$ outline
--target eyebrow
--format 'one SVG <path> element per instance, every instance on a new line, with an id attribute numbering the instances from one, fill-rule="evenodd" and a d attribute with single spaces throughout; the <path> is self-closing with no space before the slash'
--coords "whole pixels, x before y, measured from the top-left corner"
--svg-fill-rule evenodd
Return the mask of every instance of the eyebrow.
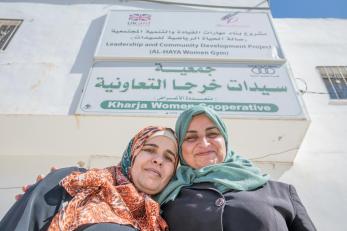
<path id="1" fill-rule="evenodd" d="M 176 154 L 170 150 L 168 148 L 167 153 L 168 153 L 174 157 L 175 159 L 176 155 Z"/>
<path id="2" fill-rule="evenodd" d="M 214 129 L 220 130 L 215 126 L 212 126 L 205 129 L 205 131 L 206 131 Z M 197 131 L 195 130 L 189 130 L 185 133 L 197 133 Z"/>
<path id="3" fill-rule="evenodd" d="M 153 147 L 158 148 L 158 145 L 150 143 L 146 143 L 142 146 L 149 146 Z"/>
<path id="4" fill-rule="evenodd" d="M 206 131 L 209 130 L 215 129 L 220 130 L 215 126 L 211 126 L 213 127 L 209 127 L 205 129 Z"/>
<path id="5" fill-rule="evenodd" d="M 147 146 L 158 148 L 159 146 L 155 144 L 148 143 L 143 145 L 144 147 Z M 166 152 L 173 156 L 175 159 L 176 154 L 170 150 L 168 149 L 167 148 Z"/>

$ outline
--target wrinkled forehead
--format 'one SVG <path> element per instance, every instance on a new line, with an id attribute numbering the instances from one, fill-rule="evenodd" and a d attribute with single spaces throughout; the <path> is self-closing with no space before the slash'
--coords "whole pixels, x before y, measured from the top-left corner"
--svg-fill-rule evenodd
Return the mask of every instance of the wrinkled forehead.
<path id="1" fill-rule="evenodd" d="M 176 137 L 172 135 L 169 135 L 157 134 L 155 135 L 150 137 L 145 141 L 144 146 L 148 145 L 155 146 L 160 148 L 169 149 L 174 149 L 170 151 L 178 152 L 177 151 L 178 147 L 178 143 Z"/>
<path id="2" fill-rule="evenodd" d="M 161 130 L 156 132 L 149 137 L 148 140 L 150 140 L 154 138 L 155 137 L 165 137 L 170 140 L 177 145 L 177 140 L 175 136 L 172 131 L 171 131 L 167 129 L 163 130 Z"/>
<path id="3" fill-rule="evenodd" d="M 213 127 L 219 129 L 219 128 L 214 121 L 213 121 L 205 114 L 197 114 L 199 115 L 194 115 L 191 120 L 187 127 L 187 131 L 194 130 L 203 130 L 207 128 Z"/>
<path id="4" fill-rule="evenodd" d="M 192 125 L 193 121 L 195 123 L 195 127 L 199 126 L 197 120 L 199 119 L 201 120 L 201 124 L 200 127 L 205 127 L 206 125 L 206 120 L 207 120 L 211 123 L 209 127 L 214 127 L 218 129 L 219 131 L 223 132 L 223 128 L 221 124 L 220 124 L 218 120 L 215 120 L 215 118 L 207 113 L 205 112 L 201 112 L 191 116 L 188 120 L 187 118 L 187 124 L 184 128 L 181 134 L 184 136 L 182 137 L 184 137 L 188 130 L 192 129 Z M 205 121 L 203 120 L 206 119 Z"/>
<path id="5" fill-rule="evenodd" d="M 149 133 L 144 137 L 143 138 L 141 143 L 138 143 L 133 146 L 136 146 L 137 147 L 134 154 L 136 155 L 141 149 L 143 146 L 149 143 L 155 143 L 154 146 L 160 146 L 161 148 L 165 148 L 166 147 L 162 147 L 161 144 L 162 142 L 165 143 L 166 141 L 167 140 L 173 144 L 175 148 L 174 152 L 175 151 L 178 149 L 178 144 L 177 139 L 175 135 L 173 130 L 169 128 L 161 128 L 163 129 L 158 129 L 153 131 L 150 133 Z M 168 145 L 168 143 L 165 144 L 162 145 Z"/>

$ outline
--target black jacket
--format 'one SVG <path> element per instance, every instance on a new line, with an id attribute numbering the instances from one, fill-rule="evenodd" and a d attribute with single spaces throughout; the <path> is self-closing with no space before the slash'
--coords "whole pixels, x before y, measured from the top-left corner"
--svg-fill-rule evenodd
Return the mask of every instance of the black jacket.
<path id="1" fill-rule="evenodd" d="M 169 202 L 162 207 L 163 211 L 163 217 L 168 223 L 170 231 L 212 231 L 281 231 L 309 231 L 316 230 L 297 194 L 293 186 L 283 183 L 270 181 L 263 186 L 253 191 L 234 191 L 232 190 L 222 194 L 209 183 L 194 184 L 193 186 L 183 188 L 175 200 Z"/>

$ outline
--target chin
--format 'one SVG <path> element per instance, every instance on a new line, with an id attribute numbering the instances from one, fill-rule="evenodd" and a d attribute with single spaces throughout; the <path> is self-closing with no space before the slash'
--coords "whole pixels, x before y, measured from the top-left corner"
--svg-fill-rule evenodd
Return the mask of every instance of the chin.
<path id="1" fill-rule="evenodd" d="M 203 162 L 199 165 L 203 167 L 204 167 L 218 163 L 218 161 L 216 160 L 207 160 Z"/>
<path id="2" fill-rule="evenodd" d="M 157 187 L 155 188 L 153 188 L 153 185 L 152 187 L 148 187 L 146 188 L 147 194 L 152 195 L 158 194 L 160 191 Z"/>

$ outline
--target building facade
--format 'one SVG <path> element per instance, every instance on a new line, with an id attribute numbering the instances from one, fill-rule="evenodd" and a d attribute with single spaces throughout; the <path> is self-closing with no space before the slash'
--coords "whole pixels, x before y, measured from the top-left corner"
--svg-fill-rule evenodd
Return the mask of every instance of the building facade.
<path id="1" fill-rule="evenodd" d="M 14 195 L 20 192 L 20 186 L 34 181 L 37 174 L 47 172 L 52 165 L 60 167 L 75 165 L 86 167 L 98 167 L 116 164 L 129 138 L 140 128 L 153 123 L 169 126 L 174 126 L 175 116 L 83 115 L 75 115 L 84 86 L 95 60 L 95 52 L 109 10 L 164 10 L 180 11 L 191 10 L 259 12 L 267 12 L 268 4 L 260 1 L 232 1 L 227 8 L 201 8 L 197 6 L 126 1 L 77 1 L 70 3 L 52 0 L 53 1 L 0 1 L 0 14 L 6 26 L 1 29 L 3 35 L 13 34 L 12 40 L 2 40 L 4 45 L 0 55 L 0 218 L 14 202 Z M 347 210 L 347 202 L 344 195 L 347 191 L 344 177 L 347 173 L 345 166 L 347 153 L 347 106 L 342 94 L 340 99 L 329 95 L 333 91 L 345 91 L 343 81 L 347 80 L 345 73 L 347 62 L 347 20 L 333 19 L 271 19 L 288 65 L 295 92 L 303 110 L 302 119 L 231 116 L 225 118 L 231 133 L 230 143 L 235 151 L 251 159 L 274 179 L 295 185 L 313 221 L 319 230 L 343 230 L 347 223 L 343 217 Z M 325 76 L 322 70 L 334 67 L 340 75 L 329 71 Z M 214 2 L 215 5 L 225 5 L 224 1 Z M 14 23 L 8 19 L 20 19 Z"/>

